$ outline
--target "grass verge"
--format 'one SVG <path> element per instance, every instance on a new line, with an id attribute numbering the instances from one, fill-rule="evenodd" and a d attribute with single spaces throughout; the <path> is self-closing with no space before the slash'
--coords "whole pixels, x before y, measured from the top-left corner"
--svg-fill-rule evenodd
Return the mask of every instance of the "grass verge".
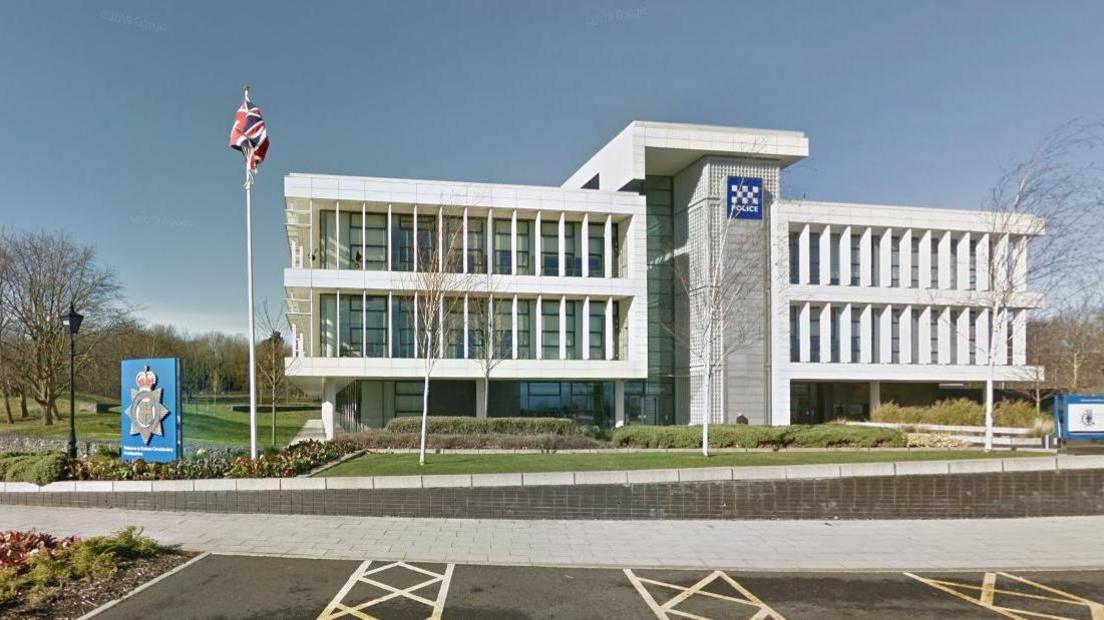
<path id="1" fill-rule="evenodd" d="M 871 451 L 720 453 L 707 457 L 694 453 L 651 453 L 637 452 L 565 454 L 428 454 L 426 465 L 420 467 L 417 454 L 365 454 L 320 472 L 318 476 L 372 476 L 438 474 L 506 473 L 654 469 L 711 467 L 821 464 L 1024 457 L 1046 455 L 1038 452 L 991 452 L 952 450 Z"/>

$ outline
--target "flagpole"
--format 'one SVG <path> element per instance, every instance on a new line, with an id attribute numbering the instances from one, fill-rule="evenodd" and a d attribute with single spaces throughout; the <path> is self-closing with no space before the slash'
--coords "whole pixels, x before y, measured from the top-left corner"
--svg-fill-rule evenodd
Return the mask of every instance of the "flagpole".
<path id="1" fill-rule="evenodd" d="M 256 396 L 254 304 L 253 279 L 253 262 L 251 220 L 251 192 L 253 183 L 252 164 L 252 150 L 247 148 L 245 153 L 246 159 L 246 174 L 244 186 L 245 194 L 247 242 L 247 278 L 248 314 L 249 370 L 249 384 L 250 400 L 249 413 L 250 435 L 250 454 L 253 459 L 257 458 Z M 249 87 L 245 85 L 244 90 L 246 99 L 248 99 Z"/>

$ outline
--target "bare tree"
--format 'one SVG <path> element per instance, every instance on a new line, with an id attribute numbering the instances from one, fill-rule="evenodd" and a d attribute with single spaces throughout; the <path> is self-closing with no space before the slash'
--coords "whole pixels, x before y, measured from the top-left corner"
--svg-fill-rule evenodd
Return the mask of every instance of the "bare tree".
<path id="1" fill-rule="evenodd" d="M 414 271 L 405 275 L 404 288 L 414 293 L 414 315 L 412 319 L 416 329 L 415 356 L 423 361 L 423 379 L 422 412 L 419 458 L 420 464 L 424 464 L 428 425 L 429 396 L 430 380 L 438 360 L 444 356 L 446 344 L 464 327 L 453 318 L 462 314 L 464 299 L 472 278 L 463 273 L 464 230 L 460 227 L 445 230 L 443 207 L 436 209 L 434 230 L 430 232 L 420 230 L 415 238 Z"/>
<path id="2" fill-rule="evenodd" d="M 110 332 L 110 327 L 126 316 L 126 310 L 118 300 L 119 286 L 112 271 L 98 263 L 93 247 L 76 244 L 65 232 L 6 233 L 2 240 L 9 267 L 8 286 L 0 291 L 1 303 L 10 314 L 12 335 L 26 354 L 20 366 L 22 396 L 28 392 L 43 409 L 43 424 L 52 426 L 57 410 L 56 402 L 67 383 L 68 357 L 67 336 L 58 318 L 72 305 L 85 315 L 76 357 L 78 373 L 93 361 L 88 353 L 100 339 Z"/>
<path id="3" fill-rule="evenodd" d="M 686 297 L 687 315 L 666 328 L 686 351 L 690 359 L 691 377 L 697 372 L 701 377 L 697 400 L 702 412 L 702 455 L 709 455 L 709 427 L 716 408 L 723 406 L 723 397 L 716 402 L 713 385 L 730 355 L 757 345 L 767 336 L 763 317 L 734 311 L 741 300 L 764 296 L 763 272 L 769 251 L 766 230 L 742 231 L 737 227 L 746 223 L 735 218 L 736 213 L 722 203 L 720 208 L 710 200 L 687 211 L 687 217 L 696 220 L 691 227 L 704 233 L 690 236 L 685 248 L 674 250 L 674 278 L 677 286 Z M 767 209 L 767 201 L 763 196 L 761 209 Z"/>
<path id="4" fill-rule="evenodd" d="M 8 345 L 6 338 L 7 334 L 7 327 L 11 319 L 5 301 L 6 297 L 5 292 L 10 285 L 9 261 L 3 241 L 4 237 L 0 231 L 0 396 L 3 400 L 6 416 L 9 424 L 14 424 L 15 420 L 12 414 L 10 399 L 12 389 L 13 360 L 4 355 Z"/>
<path id="5" fill-rule="evenodd" d="M 269 394 L 271 419 L 271 445 L 276 446 L 276 413 L 278 396 L 285 390 L 287 382 L 284 360 L 288 353 L 288 348 L 282 337 L 280 329 L 283 324 L 284 312 L 279 312 L 274 316 L 270 311 L 267 300 L 262 305 L 259 321 L 259 334 L 266 336 L 256 346 L 257 373 L 261 383 L 260 389 Z"/>
<path id="6" fill-rule="evenodd" d="M 512 319 L 508 317 L 502 325 L 498 310 L 501 304 L 512 304 L 512 298 L 496 296 L 498 291 L 495 278 L 488 273 L 473 289 L 478 291 L 479 297 L 469 296 L 468 309 L 469 359 L 474 359 L 480 364 L 484 397 L 480 405 L 479 415 L 486 418 L 488 413 L 489 385 L 492 374 L 497 366 L 504 360 L 512 358 Z"/>
<path id="7" fill-rule="evenodd" d="M 1047 299 L 1075 295 L 1086 289 L 1082 284 L 1098 285 L 1101 263 L 1099 252 L 1104 204 L 1104 172 L 1092 159 L 1104 144 L 1104 131 L 1099 123 L 1070 122 L 1064 125 L 1045 138 L 1027 159 L 1002 176 L 992 190 L 985 207 L 988 217 L 990 264 L 987 288 L 976 292 L 979 304 L 986 308 L 988 321 L 986 351 L 988 372 L 985 389 L 986 429 L 985 448 L 991 451 L 993 430 L 993 395 L 996 361 L 1012 342 L 1013 351 L 1018 348 L 1013 339 L 1026 328 L 1025 307 L 1031 307 L 1028 290 Z"/>

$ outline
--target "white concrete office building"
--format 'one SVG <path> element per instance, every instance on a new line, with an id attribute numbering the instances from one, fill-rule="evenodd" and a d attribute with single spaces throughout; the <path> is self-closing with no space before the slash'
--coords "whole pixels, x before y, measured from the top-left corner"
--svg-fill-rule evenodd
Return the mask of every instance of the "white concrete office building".
<path id="1" fill-rule="evenodd" d="M 293 345 L 286 372 L 296 385 L 321 399 L 326 432 L 383 426 L 391 417 L 421 413 L 423 371 L 416 318 L 417 270 L 436 268 L 427 262 L 444 239 L 462 239 L 456 271 L 480 275 L 484 290 L 466 288 L 456 313 L 441 322 L 453 326 L 434 369 L 430 392 L 430 414 L 475 415 L 486 399 L 489 416 L 565 416 L 596 426 L 700 423 L 708 409 L 711 421 L 784 424 L 864 417 L 881 401 L 922 404 L 949 394 L 947 387 L 989 378 L 988 352 L 993 351 L 996 381 L 1021 380 L 1039 371 L 1026 365 L 1026 312 L 1041 305 L 1039 294 L 1015 290 L 1000 346 L 989 347 L 987 293 L 1001 277 L 1023 283 L 1027 252 L 1010 252 L 1040 230 L 1032 221 L 997 229 L 985 213 L 956 210 L 796 201 L 782 198 L 782 171 L 808 155 L 808 140 L 802 133 L 634 121 L 558 187 L 471 183 L 292 173 L 284 181 L 290 265 L 283 273 Z M 712 331 L 717 364 L 705 364 L 694 343 L 707 319 L 689 291 L 701 289 L 703 252 L 723 229 L 726 263 L 745 284 Z M 486 391 L 476 349 L 484 345 L 471 325 L 475 317 L 495 316 L 491 348 L 498 361 Z M 708 394 L 702 390 L 705 367 L 714 366 Z"/>

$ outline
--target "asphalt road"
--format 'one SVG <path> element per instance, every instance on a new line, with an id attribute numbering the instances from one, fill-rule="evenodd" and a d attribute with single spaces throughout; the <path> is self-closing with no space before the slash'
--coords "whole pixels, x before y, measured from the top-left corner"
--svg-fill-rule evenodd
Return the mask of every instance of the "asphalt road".
<path id="1" fill-rule="evenodd" d="M 591 619 L 687 617 L 673 612 L 708 618 L 808 619 L 940 618 L 1029 618 L 1024 611 L 1055 618 L 1104 620 L 1104 571 L 1071 571 L 999 573 L 750 573 L 701 570 L 656 570 L 517 567 L 299 559 L 210 555 L 100 614 L 101 619 L 162 618 L 399 618 Z"/>

